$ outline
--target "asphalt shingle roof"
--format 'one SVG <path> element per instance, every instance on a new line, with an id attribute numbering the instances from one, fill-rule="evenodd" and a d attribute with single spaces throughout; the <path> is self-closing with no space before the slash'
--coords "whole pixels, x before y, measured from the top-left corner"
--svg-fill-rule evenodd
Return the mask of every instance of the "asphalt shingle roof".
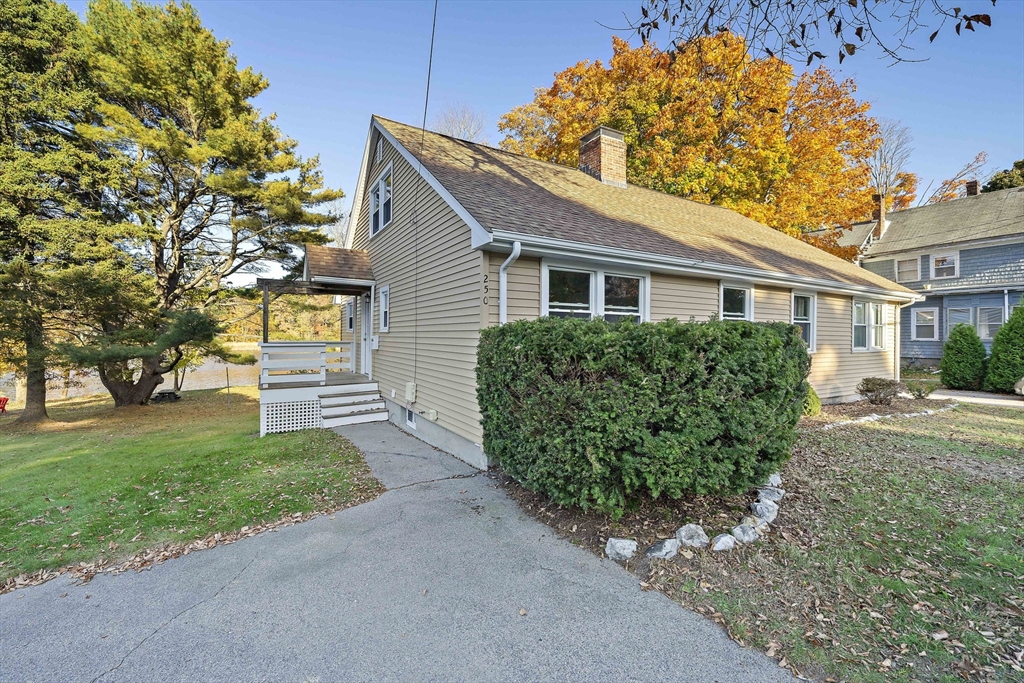
<path id="1" fill-rule="evenodd" d="M 1024 235 L 1024 188 L 1012 188 L 909 209 L 888 214 L 889 225 L 884 234 L 867 249 L 865 255 L 873 257 L 884 254 L 927 249 L 969 241 L 1018 235 Z"/>
<path id="2" fill-rule="evenodd" d="M 700 261 L 710 265 L 719 264 L 757 269 L 891 291 L 910 292 L 906 288 L 726 208 L 699 203 L 632 185 L 622 188 L 605 184 L 581 171 L 430 132 L 422 136 L 419 128 L 376 117 L 377 121 L 424 166 L 487 231 L 500 230 Z"/>
<path id="3" fill-rule="evenodd" d="M 305 245 L 307 266 L 311 278 L 323 277 L 344 278 L 362 280 L 373 280 L 374 278 L 368 253 L 360 250 L 344 249 L 308 244 Z"/>

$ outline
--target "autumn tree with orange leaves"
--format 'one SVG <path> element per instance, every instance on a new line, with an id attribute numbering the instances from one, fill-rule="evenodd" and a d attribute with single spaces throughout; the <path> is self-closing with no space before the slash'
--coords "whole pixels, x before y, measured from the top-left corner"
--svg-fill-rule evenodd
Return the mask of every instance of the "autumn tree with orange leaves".
<path id="1" fill-rule="evenodd" d="M 583 61 L 557 74 L 551 88 L 536 90 L 534 101 L 509 111 L 499 122 L 503 149 L 562 164 L 576 166 L 579 139 L 600 124 L 623 131 L 628 148 L 627 177 L 630 183 L 699 201 L 729 207 L 749 217 L 847 258 L 853 255 L 835 243 L 835 233 L 811 238 L 805 232 L 827 226 L 848 226 L 851 221 L 871 211 L 870 173 L 866 162 L 879 144 L 876 121 L 868 114 L 869 104 L 856 100 L 853 80 L 837 82 L 824 66 L 795 78 L 792 67 L 779 59 L 752 59 L 741 37 L 724 33 L 697 40 L 685 50 L 664 53 L 651 43 L 634 49 L 621 39 L 613 38 L 614 55 L 609 63 Z"/>

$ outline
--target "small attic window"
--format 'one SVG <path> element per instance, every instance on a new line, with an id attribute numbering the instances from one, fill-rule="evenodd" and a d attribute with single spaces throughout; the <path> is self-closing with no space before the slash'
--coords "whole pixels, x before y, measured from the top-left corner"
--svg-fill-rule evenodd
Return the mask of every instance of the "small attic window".
<path id="1" fill-rule="evenodd" d="M 378 137 L 376 144 L 375 151 L 375 157 L 376 163 L 380 163 L 382 159 L 383 153 L 383 137 Z"/>

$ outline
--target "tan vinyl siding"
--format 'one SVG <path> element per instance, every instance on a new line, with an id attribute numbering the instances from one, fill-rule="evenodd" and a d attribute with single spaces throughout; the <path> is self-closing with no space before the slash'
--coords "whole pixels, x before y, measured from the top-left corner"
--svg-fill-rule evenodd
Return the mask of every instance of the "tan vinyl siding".
<path id="1" fill-rule="evenodd" d="M 540 314 L 541 268 L 540 259 L 529 257 L 519 257 L 508 270 L 508 302 L 507 313 L 509 321 L 538 318 Z M 484 324 L 488 326 L 497 325 L 499 321 L 500 266 L 509 257 L 505 254 L 488 253 L 489 260 L 487 304 Z"/>
<path id="2" fill-rule="evenodd" d="M 791 290 L 758 286 L 754 293 L 754 320 L 758 322 L 770 322 L 774 321 L 791 322 Z"/>
<path id="3" fill-rule="evenodd" d="M 650 308 L 650 320 L 656 322 L 670 318 L 675 318 L 686 323 L 692 317 L 699 322 L 708 320 L 711 316 L 719 314 L 719 280 L 700 279 L 653 273 L 651 277 Z"/>
<path id="4" fill-rule="evenodd" d="M 475 364 L 480 325 L 484 254 L 471 248 L 471 230 L 388 142 L 384 140 L 382 162 L 375 162 L 375 140 L 371 142 L 370 168 L 366 177 L 372 184 L 390 162 L 393 171 L 392 182 L 393 221 L 370 239 L 368 233 L 370 190 L 365 190 L 352 247 L 369 251 L 377 288 L 373 309 L 373 335 L 380 335 L 379 349 L 373 353 L 373 376 L 388 399 L 394 389 L 396 401 L 404 405 L 406 382 L 417 381 L 416 409 L 420 421 L 426 420 L 425 410 L 437 410 L 437 424 L 479 445 L 482 440 L 476 396 Z M 380 287 L 390 287 L 390 331 L 380 332 Z M 412 226 L 414 205 L 418 205 L 419 229 L 415 235 Z"/>
<path id="5" fill-rule="evenodd" d="M 852 351 L 853 297 L 819 292 L 817 296 L 817 350 L 812 356 L 812 366 L 808 380 L 823 401 L 830 402 L 855 400 L 860 398 L 856 393 L 856 387 L 862 378 L 871 376 L 894 378 L 894 346 L 895 306 L 886 303 L 885 349 L 881 351 Z"/>

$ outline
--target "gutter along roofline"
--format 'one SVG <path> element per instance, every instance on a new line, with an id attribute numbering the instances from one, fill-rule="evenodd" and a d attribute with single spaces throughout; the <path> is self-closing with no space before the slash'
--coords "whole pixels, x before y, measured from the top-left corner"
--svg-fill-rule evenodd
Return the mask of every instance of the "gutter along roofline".
<path id="1" fill-rule="evenodd" d="M 924 300 L 924 295 L 911 291 L 888 290 L 881 288 L 738 266 L 734 266 L 671 256 L 596 245 L 499 230 L 495 230 L 488 249 L 505 251 L 512 248 L 513 242 L 520 242 L 523 254 L 531 256 L 559 256 L 564 258 L 608 263 L 649 269 L 653 271 L 718 279 L 723 278 L 745 280 L 756 284 L 806 287 L 811 289 L 905 302 L 909 303 Z"/>

